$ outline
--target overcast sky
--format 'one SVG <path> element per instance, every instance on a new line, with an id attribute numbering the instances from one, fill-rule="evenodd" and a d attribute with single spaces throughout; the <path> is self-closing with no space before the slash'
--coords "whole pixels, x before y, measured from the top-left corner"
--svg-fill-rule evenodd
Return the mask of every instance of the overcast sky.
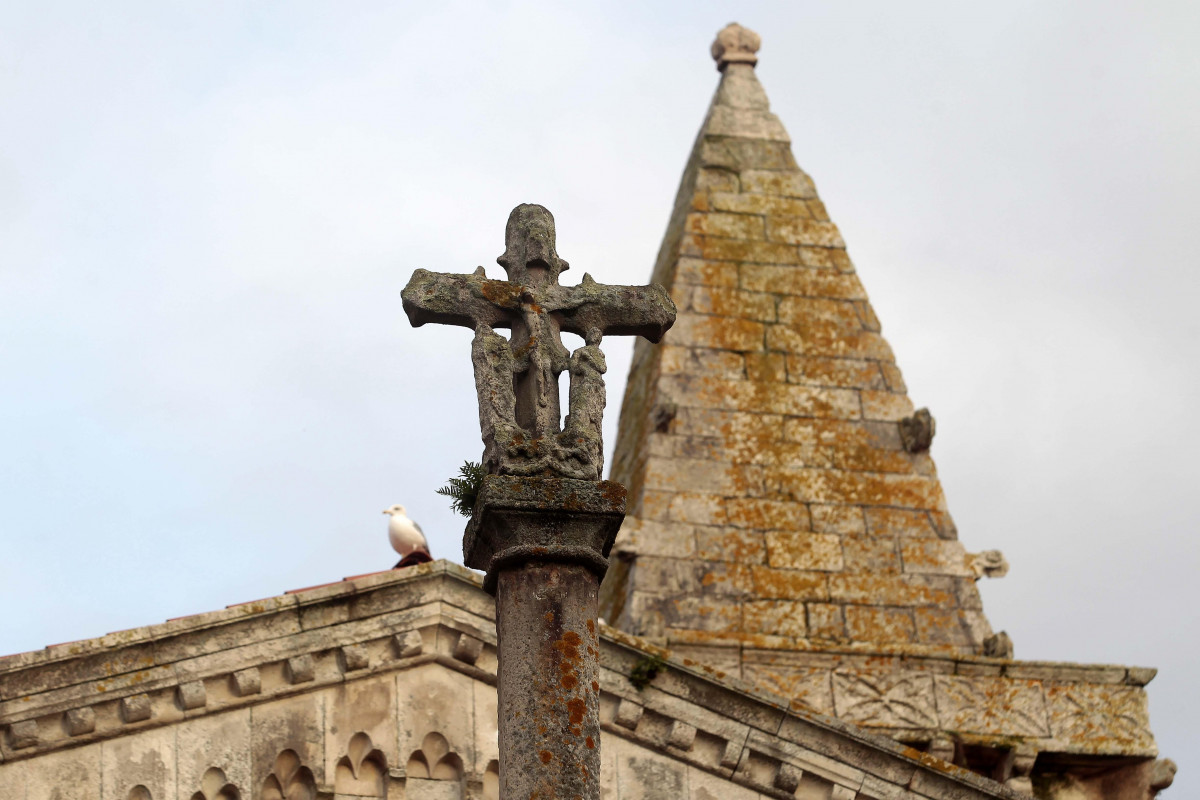
<path id="1" fill-rule="evenodd" d="M 1182 762 L 1172 797 L 1200 790 L 1197 732 L 1200 536 L 1200 323 L 1200 15 L 1194 2 L 1071 2 L 505 3 L 68 3 L 0 1 L 0 653 L 36 649 L 391 566 L 383 507 L 403 502 L 430 535 L 436 556 L 460 560 L 463 523 L 433 491 L 480 450 L 467 329 L 409 328 L 398 295 L 415 267 L 464 272 L 482 264 L 496 277 L 507 211 L 519 202 L 541 202 L 557 215 L 561 256 L 604 283 L 646 282 L 685 160 L 718 78 L 707 50 L 715 32 L 733 18 L 764 35 L 758 74 L 850 249 L 918 406 L 929 405 L 939 423 L 933 453 L 967 549 L 1003 549 L 1013 570 L 981 587 L 992 626 L 1011 633 L 1018 657 L 1159 666 L 1150 701 L 1162 753 Z M 615 422 L 629 359 L 629 342 L 609 338 L 609 423 Z"/>

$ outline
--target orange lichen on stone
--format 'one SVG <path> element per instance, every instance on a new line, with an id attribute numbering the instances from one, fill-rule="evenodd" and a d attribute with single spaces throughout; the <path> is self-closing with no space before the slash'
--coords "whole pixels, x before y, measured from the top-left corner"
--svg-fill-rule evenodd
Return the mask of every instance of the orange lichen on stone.
<path id="1" fill-rule="evenodd" d="M 902 376 L 842 240 L 810 177 L 797 167 L 779 123 L 764 104 L 725 109 L 743 85 L 762 96 L 753 72 L 742 69 L 732 85 L 728 70 L 688 166 L 652 280 L 662 283 L 681 308 L 677 322 L 658 346 L 637 342 L 613 462 L 613 479 L 629 486 L 629 512 L 602 595 L 601 615 L 633 633 L 733 654 L 744 678 L 830 713 L 836 712 L 832 671 L 849 668 L 840 655 L 821 667 L 794 660 L 848 648 L 862 654 L 918 649 L 946 656 L 974 656 L 990 633 L 929 453 L 906 451 L 898 423 L 914 412 Z M 891 674 L 898 665 L 885 659 L 853 668 Z M 794 661 L 765 665 L 762 653 L 788 655 Z M 924 711 L 905 724 L 930 726 Z"/>

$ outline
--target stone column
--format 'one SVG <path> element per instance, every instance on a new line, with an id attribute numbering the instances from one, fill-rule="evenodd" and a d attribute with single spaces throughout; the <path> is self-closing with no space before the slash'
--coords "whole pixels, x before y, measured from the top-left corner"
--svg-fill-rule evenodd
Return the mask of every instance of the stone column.
<path id="1" fill-rule="evenodd" d="M 466 565 L 486 571 L 485 588 L 496 596 L 498 648 L 498 691 L 500 800 L 599 800 L 600 751 L 597 610 L 598 586 L 607 568 L 607 556 L 625 513 L 625 488 L 614 482 L 487 475 L 463 540 Z"/>

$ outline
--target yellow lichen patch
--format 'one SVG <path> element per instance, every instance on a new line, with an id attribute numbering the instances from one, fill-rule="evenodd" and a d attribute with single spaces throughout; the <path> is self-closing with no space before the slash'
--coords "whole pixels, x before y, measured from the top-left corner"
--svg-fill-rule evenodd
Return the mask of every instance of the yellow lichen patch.
<path id="1" fill-rule="evenodd" d="M 754 566 L 752 570 L 754 590 L 757 597 L 766 598 L 804 600 L 824 600 L 829 598 L 828 573 L 773 568 L 765 566 Z"/>
<path id="2" fill-rule="evenodd" d="M 845 608 L 845 612 L 848 635 L 854 640 L 876 642 L 912 642 L 915 637 L 915 625 L 911 608 L 882 607 L 850 605 Z"/>
<path id="3" fill-rule="evenodd" d="M 818 571 L 840 571 L 843 567 L 843 561 L 841 537 L 835 534 L 811 533 L 788 531 L 767 531 L 766 538 L 768 557 L 768 564 L 773 567 Z"/>
<path id="4" fill-rule="evenodd" d="M 759 633 L 790 637 L 801 638 L 807 635 L 806 614 L 803 602 L 790 600 L 754 600 L 743 604 L 743 630 L 747 633 Z"/>

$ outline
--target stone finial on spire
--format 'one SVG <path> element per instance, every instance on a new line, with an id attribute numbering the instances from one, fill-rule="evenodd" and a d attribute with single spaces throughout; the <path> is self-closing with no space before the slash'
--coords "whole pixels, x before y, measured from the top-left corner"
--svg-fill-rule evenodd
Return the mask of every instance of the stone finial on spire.
<path id="1" fill-rule="evenodd" d="M 757 52 L 761 45 L 761 37 L 754 32 L 733 21 L 719 32 L 711 47 L 712 56 L 717 63 L 718 70 L 723 72 L 728 63 L 744 63 L 754 66 L 757 62 Z"/>

